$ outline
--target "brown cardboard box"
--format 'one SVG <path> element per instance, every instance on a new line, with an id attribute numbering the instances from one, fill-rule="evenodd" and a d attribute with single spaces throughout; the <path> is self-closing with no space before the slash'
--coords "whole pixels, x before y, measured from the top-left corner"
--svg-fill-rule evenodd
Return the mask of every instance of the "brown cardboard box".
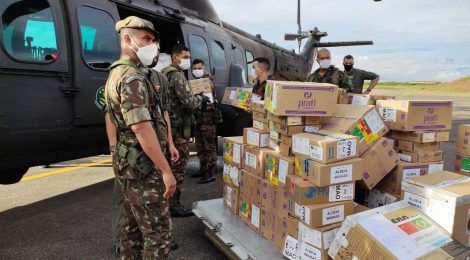
<path id="1" fill-rule="evenodd" d="M 334 115 L 338 89 L 335 85 L 321 83 L 282 81 L 267 81 L 265 96 L 265 108 L 271 113 L 280 116 L 330 116 Z"/>
<path id="2" fill-rule="evenodd" d="M 224 184 L 224 189 L 223 193 L 224 201 L 224 205 L 231 210 L 234 214 L 238 214 L 239 208 L 239 195 L 240 197 L 239 191 L 236 187 L 232 187 L 231 185 Z"/>
<path id="3" fill-rule="evenodd" d="M 244 130 L 244 134 L 243 139 L 244 143 L 250 146 L 259 147 L 263 148 L 268 147 L 269 139 L 269 133 L 267 132 L 262 131 L 255 128 L 245 128 Z"/>
<path id="4" fill-rule="evenodd" d="M 254 111 L 253 110 L 252 115 L 253 120 L 259 121 L 264 123 L 268 123 L 267 115 L 259 112 Z"/>
<path id="5" fill-rule="evenodd" d="M 231 185 L 238 188 L 239 186 L 239 182 L 240 176 L 239 178 L 240 173 L 240 169 L 238 167 L 230 165 L 231 164 L 224 163 L 223 170 L 223 177 L 224 183 Z"/>
<path id="6" fill-rule="evenodd" d="M 271 150 L 267 148 L 254 148 L 249 146 L 245 146 L 243 149 L 243 153 L 242 168 L 259 177 L 264 179 L 265 177 L 265 154 Z"/>
<path id="7" fill-rule="evenodd" d="M 302 243 L 306 243 L 315 247 L 319 249 L 329 249 L 329 248 L 341 226 L 341 223 L 334 224 L 318 228 L 311 228 L 299 222 L 299 236 L 298 240 Z"/>
<path id="8" fill-rule="evenodd" d="M 448 259 L 463 259 L 470 254 L 470 248 L 466 248 L 456 241 L 451 239 L 446 231 L 445 231 L 437 224 L 418 210 L 410 206 L 405 202 L 401 201 L 393 204 L 388 205 L 350 216 L 346 219 L 339 231 L 329 250 L 329 256 L 335 259 L 413 259 L 427 260 Z"/>
<path id="9" fill-rule="evenodd" d="M 400 140 L 394 140 L 394 148 L 400 151 L 413 152 L 426 152 L 439 151 L 440 149 L 440 144 L 439 142 L 427 143 L 418 143 L 410 141 Z"/>
<path id="10" fill-rule="evenodd" d="M 280 138 L 279 134 L 287 136 L 291 136 L 294 134 L 299 133 L 303 133 L 305 129 L 313 129 L 317 131 L 321 129 L 321 125 L 311 125 L 307 126 L 301 125 L 284 125 L 273 121 L 269 121 L 269 128 L 272 133 L 271 138 L 274 138 L 279 140 Z"/>
<path id="11" fill-rule="evenodd" d="M 277 123 L 288 126 L 301 125 L 305 125 L 305 118 L 307 117 L 297 116 L 277 116 L 273 114 L 269 113 L 267 114 L 268 120 L 275 122 L 276 123 Z"/>
<path id="12" fill-rule="evenodd" d="M 297 239 L 298 238 L 299 230 L 298 231 L 299 224 L 299 220 L 293 216 L 289 215 L 288 214 L 287 223 L 287 234 Z"/>
<path id="13" fill-rule="evenodd" d="M 227 87 L 225 90 L 224 95 L 222 100 L 222 104 L 225 104 L 234 106 L 245 110 L 251 106 L 251 102 L 254 101 L 260 101 L 261 99 L 262 98 L 258 95 L 251 93 L 251 89 L 240 88 L 232 87 Z"/>
<path id="14" fill-rule="evenodd" d="M 350 93 L 349 96 L 349 104 L 358 105 L 376 105 L 377 100 L 390 100 L 390 99 L 394 100 L 395 96 L 380 95 L 368 94 L 354 94 Z"/>
<path id="15" fill-rule="evenodd" d="M 282 143 L 286 144 L 286 145 L 291 147 L 292 145 L 292 137 L 287 136 L 283 135 L 281 135 L 280 140 Z"/>
<path id="16" fill-rule="evenodd" d="M 239 172 L 239 186 L 240 194 L 247 198 L 248 199 L 251 193 L 251 179 L 249 178 L 255 178 L 254 175 L 251 174 L 245 170 L 241 169 Z"/>
<path id="17" fill-rule="evenodd" d="M 337 104 L 348 104 L 349 102 L 349 98 L 347 90 L 339 88 L 338 91 L 337 100 Z"/>
<path id="18" fill-rule="evenodd" d="M 282 249 L 284 245 L 285 240 L 287 235 L 287 218 L 282 218 L 276 217 L 276 226 L 274 239 L 274 243 L 278 248 Z"/>
<path id="19" fill-rule="evenodd" d="M 353 135 L 358 137 L 358 150 L 360 156 L 373 145 L 377 141 L 387 133 L 388 129 L 374 106 L 369 105 L 365 106 L 357 105 L 350 105 L 338 104 L 337 107 L 335 116 L 322 118 L 321 124 L 324 130 L 325 130 Z"/>
<path id="20" fill-rule="evenodd" d="M 261 196 L 261 208 L 273 213 L 277 212 L 277 211 L 279 204 L 277 200 L 279 196 L 276 194 L 281 190 L 279 187 L 271 185 L 268 180 L 262 180 L 261 185 L 262 185 Z"/>
<path id="21" fill-rule="evenodd" d="M 264 100 L 261 100 L 257 101 L 253 101 L 251 102 L 251 106 L 250 108 L 252 112 L 255 112 L 263 114 L 267 114 L 267 112 L 264 106 Z"/>
<path id="22" fill-rule="evenodd" d="M 450 130 L 452 125 L 452 108 L 453 104 L 452 101 L 420 101 L 398 100 L 378 100 L 377 104 L 380 114 L 390 129 L 404 131 L 441 130 L 439 131 Z"/>
<path id="23" fill-rule="evenodd" d="M 400 200 L 400 196 L 398 195 L 389 193 L 375 189 L 371 189 L 373 190 L 370 190 L 367 199 L 367 207 L 371 209 L 394 203 Z"/>
<path id="24" fill-rule="evenodd" d="M 397 195 L 401 195 L 401 186 L 402 180 L 406 180 L 412 177 L 424 175 L 444 170 L 443 169 L 443 162 L 429 163 L 411 163 L 400 161 L 397 167 L 389 174 L 382 180 L 380 181 L 376 187 L 377 189 L 391 193 Z"/>
<path id="25" fill-rule="evenodd" d="M 261 209 L 260 224 L 259 232 L 261 236 L 262 236 L 268 240 L 273 241 L 275 240 L 275 235 L 276 229 L 275 231 L 276 223 L 276 218 L 274 214 L 270 211 L 265 209 Z"/>
<path id="26" fill-rule="evenodd" d="M 470 156 L 458 154 L 456 154 L 455 170 L 457 173 L 465 175 L 470 176 Z"/>
<path id="27" fill-rule="evenodd" d="M 189 80 L 190 85 L 192 93 L 194 95 L 202 93 L 212 93 L 212 81 L 208 78 L 203 78 L 199 79 Z"/>
<path id="28" fill-rule="evenodd" d="M 456 141 L 456 153 L 463 155 L 467 155 L 470 156 L 470 142 L 469 144 L 470 136 L 470 124 L 463 124 L 459 126 L 458 131 L 458 135 Z"/>
<path id="29" fill-rule="evenodd" d="M 396 96 L 388 95 L 383 95 L 369 94 L 370 98 L 370 101 L 369 105 L 373 105 L 375 106 L 378 100 L 392 100 L 396 99 Z"/>
<path id="30" fill-rule="evenodd" d="M 297 259 L 319 260 L 328 260 L 328 251 L 323 249 L 319 249 L 309 244 L 304 242 L 300 242 L 300 239 L 299 241 L 299 258 Z"/>
<path id="31" fill-rule="evenodd" d="M 415 142 L 420 143 L 441 142 L 445 142 L 449 141 L 450 137 L 450 132 L 448 131 L 425 131 L 407 132 L 395 131 L 391 131 L 391 138 L 395 139 Z"/>
<path id="32" fill-rule="evenodd" d="M 261 121 L 253 120 L 253 128 L 255 128 L 264 132 L 269 132 L 269 124 Z"/>
<path id="33" fill-rule="evenodd" d="M 439 162 L 443 160 L 443 154 L 442 150 L 438 150 L 440 151 L 432 151 L 412 152 L 408 152 L 404 151 L 398 152 L 398 154 L 400 158 L 400 160 L 408 162 L 419 163 Z"/>
<path id="34" fill-rule="evenodd" d="M 292 198 L 289 198 L 289 210 L 290 214 L 295 215 L 300 221 L 306 225 L 311 228 L 317 228 L 337 223 L 343 222 L 345 218 L 353 213 L 353 201 L 345 201 L 332 203 L 328 203 L 312 205 L 301 205 L 294 202 Z"/>
<path id="35" fill-rule="evenodd" d="M 470 246 L 468 231 L 468 226 L 470 207 L 470 177 L 463 176 L 458 174 L 443 171 L 434 174 L 412 178 L 403 182 L 403 188 L 405 192 L 404 197 L 407 202 L 423 212 L 453 236 L 453 238 L 461 242 L 466 246 Z"/>
<path id="36" fill-rule="evenodd" d="M 286 185 L 289 193 L 293 198 L 295 202 L 301 205 L 311 205 L 350 200 L 354 200 L 354 182 L 328 186 L 329 187 L 320 187 L 316 186 L 310 182 L 298 176 L 294 175 L 288 175 L 287 178 Z"/>
<path id="37" fill-rule="evenodd" d="M 237 137 L 225 137 L 224 154 L 223 153 L 224 159 L 224 161 L 230 164 L 239 168 L 241 168 L 242 158 L 243 139 L 242 135 Z"/>
<path id="38" fill-rule="evenodd" d="M 369 208 L 363 205 L 357 203 L 353 203 L 353 214 L 357 214 L 362 212 L 370 210 L 369 209 Z"/>
<path id="39" fill-rule="evenodd" d="M 239 204 L 239 214 L 238 214 L 242 222 L 248 225 L 250 224 L 251 216 L 250 217 L 251 211 L 251 204 L 248 197 L 244 196 L 240 191 Z"/>
<path id="40" fill-rule="evenodd" d="M 287 235 L 283 244 L 282 251 L 283 256 L 288 259 L 291 260 L 295 260 L 299 259 L 298 256 L 299 250 L 299 246 L 300 246 L 297 239 L 289 235 Z"/>
<path id="41" fill-rule="evenodd" d="M 233 87 L 226 87 L 225 90 L 223 98 L 221 103 L 223 104 L 230 105 L 234 102 L 235 98 L 237 95 L 237 93 L 241 91 L 241 88 Z"/>
<path id="42" fill-rule="evenodd" d="M 265 165 L 266 163 L 265 170 L 265 175 L 267 180 L 268 178 L 271 184 L 272 185 L 284 187 L 286 182 L 287 175 L 291 175 L 295 174 L 294 157 L 290 157 L 282 155 L 278 152 L 272 151 L 267 151 L 266 154 Z"/>
<path id="43" fill-rule="evenodd" d="M 296 167 L 296 174 L 302 177 L 306 178 L 316 186 L 323 187 L 332 185 L 337 184 L 359 180 L 362 178 L 363 166 L 362 168 L 363 160 L 358 158 L 348 160 L 330 164 L 326 164 L 318 163 L 301 156 L 296 156 L 295 160 L 298 167 Z"/>
<path id="44" fill-rule="evenodd" d="M 279 148 L 279 153 L 285 156 L 294 156 L 294 154 L 292 152 L 292 147 L 283 143 L 280 143 Z"/>
<path id="45" fill-rule="evenodd" d="M 261 205 L 262 193 L 262 179 L 261 179 L 254 175 L 244 170 L 241 170 L 240 175 L 240 194 L 245 198 L 249 200 L 250 204 L 254 203 L 258 205 Z"/>
<path id="46" fill-rule="evenodd" d="M 261 221 L 261 208 L 260 204 L 258 204 L 252 203 L 250 206 L 250 222 L 248 225 L 251 229 L 258 233 L 260 233 Z"/>
<path id="47" fill-rule="evenodd" d="M 277 196 L 276 200 L 278 204 L 276 205 L 277 211 L 276 209 L 275 215 L 281 218 L 287 218 L 289 210 L 288 207 L 288 199 L 289 195 L 288 191 L 284 188 L 279 187 L 279 188 L 277 191 Z"/>
<path id="48" fill-rule="evenodd" d="M 362 179 L 359 183 L 364 187 L 370 190 L 376 186 L 384 177 L 392 171 L 399 162 L 399 158 L 392 145 L 386 138 L 381 138 L 378 142 L 371 147 L 368 151 L 361 156 L 365 163 L 363 165 L 363 174 Z"/>
<path id="49" fill-rule="evenodd" d="M 292 140 L 292 152 L 297 155 L 305 156 L 315 161 L 326 164 L 358 157 L 357 146 L 357 137 L 349 135 L 331 132 L 322 130 L 316 133 L 302 133 L 293 135 Z"/>

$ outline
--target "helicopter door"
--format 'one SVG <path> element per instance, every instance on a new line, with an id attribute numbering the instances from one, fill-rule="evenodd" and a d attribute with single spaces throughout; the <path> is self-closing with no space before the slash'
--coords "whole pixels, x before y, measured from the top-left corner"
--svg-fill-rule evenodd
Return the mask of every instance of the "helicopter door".
<path id="1" fill-rule="evenodd" d="M 74 64 L 73 73 L 74 86 L 71 92 L 75 95 L 74 112 L 75 114 L 74 125 L 91 125 L 102 124 L 104 116 L 101 111 L 104 105 L 104 86 L 109 73 L 107 68 L 115 61 L 119 59 L 120 53 L 119 40 L 119 36 L 115 31 L 115 23 L 120 19 L 115 4 L 109 1 L 97 0 L 66 0 L 70 19 L 70 26 Z"/>

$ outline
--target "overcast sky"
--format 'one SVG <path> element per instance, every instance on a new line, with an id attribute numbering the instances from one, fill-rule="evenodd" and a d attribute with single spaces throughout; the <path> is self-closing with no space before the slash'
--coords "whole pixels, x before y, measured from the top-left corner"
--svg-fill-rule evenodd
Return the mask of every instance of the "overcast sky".
<path id="1" fill-rule="evenodd" d="M 322 42 L 335 41 L 373 40 L 374 46 L 339 47 L 331 48 L 333 64 L 342 69 L 342 59 L 346 54 L 354 55 L 356 67 L 376 72 L 381 76 L 382 81 L 412 81 L 416 80 L 447 81 L 470 75 L 470 0 L 384 0 L 377 2 L 370 0 L 302 0 L 302 29 L 307 30 L 317 26 L 319 30 L 328 32 L 328 36 L 322 39 Z M 252 34 L 261 34 L 264 39 L 289 49 L 297 48 L 297 43 L 284 41 L 284 32 L 296 33 L 297 29 L 296 18 L 297 0 L 213 0 L 212 3 L 222 19 Z"/>

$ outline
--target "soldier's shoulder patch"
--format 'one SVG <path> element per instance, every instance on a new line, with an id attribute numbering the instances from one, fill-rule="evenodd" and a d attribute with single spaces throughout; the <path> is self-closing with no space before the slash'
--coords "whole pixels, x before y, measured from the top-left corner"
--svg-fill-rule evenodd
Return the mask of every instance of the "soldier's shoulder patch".
<path id="1" fill-rule="evenodd" d="M 125 78 L 124 83 L 127 84 L 131 83 L 131 82 L 136 80 L 139 81 L 143 81 L 145 80 L 145 76 L 144 76 L 140 74 L 133 74 L 129 75 Z"/>

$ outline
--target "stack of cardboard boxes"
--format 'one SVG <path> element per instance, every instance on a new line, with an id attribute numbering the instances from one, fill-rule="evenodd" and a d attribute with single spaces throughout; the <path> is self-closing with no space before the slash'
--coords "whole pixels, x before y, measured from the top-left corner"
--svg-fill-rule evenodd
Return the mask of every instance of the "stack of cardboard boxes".
<path id="1" fill-rule="evenodd" d="M 470 142 L 469 144 L 470 137 L 470 124 L 464 124 L 459 126 L 457 139 L 456 142 L 456 151 L 455 172 L 465 175 L 470 176 Z"/>

